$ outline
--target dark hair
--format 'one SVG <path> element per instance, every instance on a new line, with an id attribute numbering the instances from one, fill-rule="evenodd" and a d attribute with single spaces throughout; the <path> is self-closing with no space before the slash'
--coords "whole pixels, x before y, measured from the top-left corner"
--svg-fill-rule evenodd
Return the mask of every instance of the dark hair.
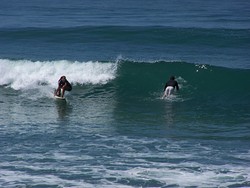
<path id="1" fill-rule="evenodd" d="M 175 77 L 174 76 L 170 76 L 170 80 L 175 80 Z"/>

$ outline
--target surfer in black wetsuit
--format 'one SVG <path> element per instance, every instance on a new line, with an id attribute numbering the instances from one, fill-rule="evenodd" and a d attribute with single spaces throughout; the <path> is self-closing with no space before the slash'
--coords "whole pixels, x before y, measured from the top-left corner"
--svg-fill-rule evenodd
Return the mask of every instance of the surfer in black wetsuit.
<path id="1" fill-rule="evenodd" d="M 70 91 L 72 90 L 72 86 L 71 85 L 68 81 L 65 76 L 61 76 L 61 77 L 58 82 L 58 87 L 55 94 L 58 96 L 59 96 L 63 97 L 64 95 L 65 89 L 66 91 Z M 61 90 L 62 88 L 62 92 L 61 94 Z"/>
<path id="2" fill-rule="evenodd" d="M 176 81 L 174 76 L 171 76 L 169 80 L 165 85 L 164 90 L 164 94 L 162 98 L 166 98 L 164 97 L 171 95 L 173 93 L 174 89 L 179 90 L 178 82 Z"/>

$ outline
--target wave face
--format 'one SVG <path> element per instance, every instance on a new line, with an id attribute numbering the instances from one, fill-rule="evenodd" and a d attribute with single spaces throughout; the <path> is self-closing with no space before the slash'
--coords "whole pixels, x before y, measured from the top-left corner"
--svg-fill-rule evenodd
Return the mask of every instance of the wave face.
<path id="1" fill-rule="evenodd" d="M 238 99 L 242 96 L 244 101 L 249 95 L 250 88 L 246 87 L 250 81 L 249 78 L 250 71 L 246 69 L 233 69 L 213 66 L 209 65 L 193 64 L 177 61 L 172 61 L 142 62 L 126 60 L 119 60 L 111 62 L 96 62 L 90 61 L 86 62 L 70 61 L 65 60 L 57 61 L 44 61 L 12 60 L 2 59 L 0 62 L 0 73 L 3 77 L 0 81 L 0 85 L 4 86 L 8 86 L 16 90 L 27 90 L 36 88 L 42 86 L 57 87 L 57 81 L 60 76 L 65 75 L 72 84 L 76 87 L 80 87 L 84 85 L 105 85 L 109 83 L 113 85 L 113 90 L 126 98 L 139 98 L 156 97 L 153 95 L 160 95 L 166 82 L 171 75 L 174 75 L 179 83 L 181 90 L 178 94 L 184 98 L 199 98 L 202 96 L 226 96 Z"/>

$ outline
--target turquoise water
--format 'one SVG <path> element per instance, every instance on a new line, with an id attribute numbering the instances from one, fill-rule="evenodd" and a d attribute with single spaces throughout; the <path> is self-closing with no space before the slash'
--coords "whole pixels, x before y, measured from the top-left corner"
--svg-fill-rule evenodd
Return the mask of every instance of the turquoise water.
<path id="1" fill-rule="evenodd" d="M 0 146 L 0 187 L 250 187 L 249 149 L 250 133 L 250 107 L 249 20 L 249 3 L 244 1 L 211 1 L 204 3 L 196 1 L 168 1 L 146 2 L 134 1 L 111 1 L 98 4 L 88 1 L 34 1 L 3 1 L 0 10 L 0 18 L 7 21 L 0 23 Z M 66 101 L 54 100 L 53 93 L 60 75 L 65 75 L 73 86 L 73 90 L 66 93 Z M 162 100 L 164 86 L 170 75 L 175 75 L 180 87 L 179 91 L 169 98 Z"/>

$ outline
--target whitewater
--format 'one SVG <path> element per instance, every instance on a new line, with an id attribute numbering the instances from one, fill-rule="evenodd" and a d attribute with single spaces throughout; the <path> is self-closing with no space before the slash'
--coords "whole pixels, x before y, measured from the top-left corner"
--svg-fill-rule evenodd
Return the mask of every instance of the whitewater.
<path id="1" fill-rule="evenodd" d="M 73 84 L 80 84 L 80 85 L 89 83 L 94 84 L 98 83 L 103 84 L 110 80 L 114 79 L 117 67 L 117 63 L 110 63 L 88 62 L 83 63 L 79 62 L 72 62 L 64 60 L 47 62 L 42 62 L 38 61 L 34 62 L 27 60 L 20 60 L 16 61 L 10 60 L 6 60 L 2 59 L 0 62 L 0 73 L 2 77 L 0 85 L 10 85 L 10 87 L 16 90 L 23 89 L 32 89 L 40 85 L 46 84 L 53 88 L 57 87 L 57 83 L 58 79 L 61 75 L 67 75 L 70 79 Z"/>

